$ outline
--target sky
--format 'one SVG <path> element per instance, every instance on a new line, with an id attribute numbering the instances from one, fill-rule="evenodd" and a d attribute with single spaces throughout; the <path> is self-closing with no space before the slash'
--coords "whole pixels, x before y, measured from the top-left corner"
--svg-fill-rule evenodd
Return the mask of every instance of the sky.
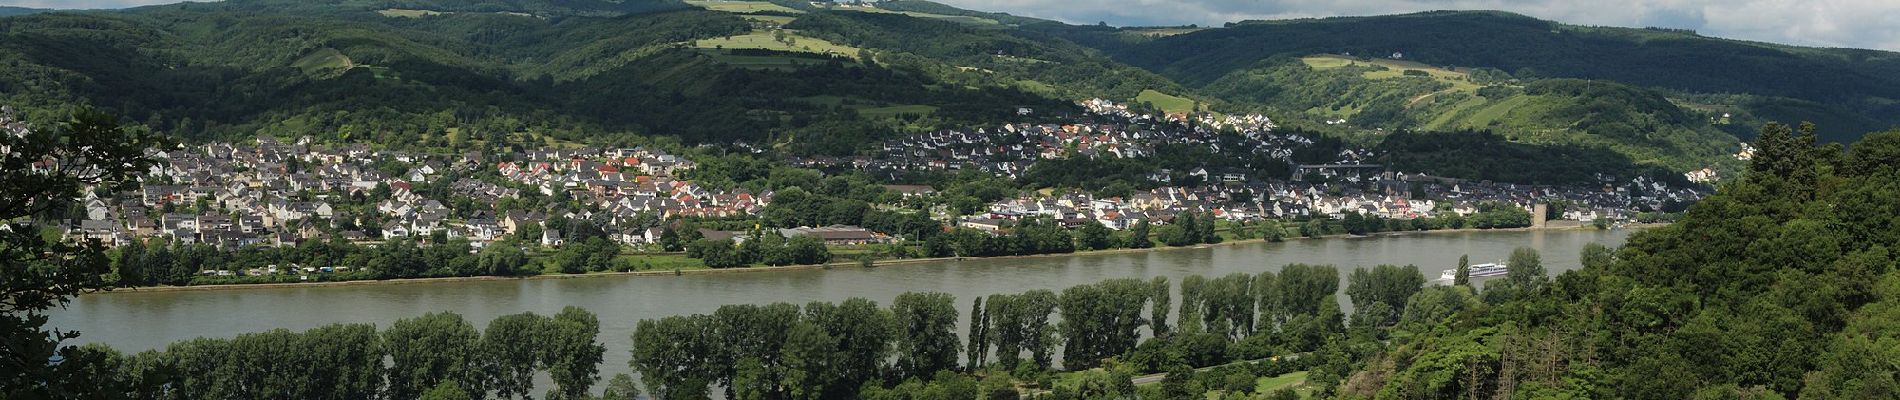
<path id="1" fill-rule="evenodd" d="M 974 10 L 1002 12 L 1079 24 L 1107 23 L 1118 26 L 1201 24 L 1208 27 L 1239 20 L 1394 14 L 1434 10 L 1502 10 L 1573 24 L 1590 25 L 1692 29 L 1709 36 L 1810 46 L 1867 48 L 1900 51 L 1900 0 L 936 0 L 943 3 Z M 0 5 L 46 8 L 115 8 L 178 2 L 174 0 L 0 0 Z"/>

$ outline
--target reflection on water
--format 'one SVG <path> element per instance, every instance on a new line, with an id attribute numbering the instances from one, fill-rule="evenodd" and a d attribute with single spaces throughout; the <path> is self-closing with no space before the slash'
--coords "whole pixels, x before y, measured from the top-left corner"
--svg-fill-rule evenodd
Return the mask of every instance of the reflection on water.
<path id="1" fill-rule="evenodd" d="M 864 297 L 884 304 L 906 291 L 939 291 L 956 295 L 958 307 L 967 307 L 972 296 L 1062 288 L 1114 278 L 1167 276 L 1176 285 L 1183 276 L 1276 270 L 1288 263 L 1334 264 L 1341 267 L 1342 276 L 1356 266 L 1417 264 L 1429 280 L 1454 264 L 1460 255 L 1469 254 L 1473 264 L 1504 259 L 1514 247 L 1527 246 L 1542 251 L 1547 269 L 1553 274 L 1578 267 L 1577 253 L 1589 242 L 1620 246 L 1629 232 L 1578 230 L 1456 233 L 1264 243 L 1138 253 L 976 260 L 907 266 L 700 275 L 480 281 L 325 287 L 163 292 L 119 292 L 85 296 L 52 313 L 52 327 L 84 333 L 78 341 L 105 343 L 128 353 L 158 348 L 172 342 L 201 336 L 224 337 L 279 328 L 302 330 L 333 323 L 372 323 L 383 328 L 398 319 L 435 311 L 459 312 L 480 327 L 497 316 L 529 311 L 550 315 L 571 304 L 599 313 L 607 353 L 601 376 L 627 371 L 631 330 L 640 319 L 709 312 L 724 304 L 802 303 Z"/>

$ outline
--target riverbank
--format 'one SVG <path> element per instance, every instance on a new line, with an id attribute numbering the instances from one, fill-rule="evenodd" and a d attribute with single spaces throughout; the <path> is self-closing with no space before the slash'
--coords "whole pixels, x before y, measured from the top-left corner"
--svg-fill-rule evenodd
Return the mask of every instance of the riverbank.
<path id="1" fill-rule="evenodd" d="M 606 277 L 671 276 L 756 273 L 821 270 L 835 268 L 864 268 L 858 261 L 839 261 L 828 264 L 772 267 L 752 267 L 713 269 L 631 271 L 625 272 L 599 272 L 580 274 L 547 274 L 519 277 L 481 276 L 314 282 L 238 284 L 183 286 L 154 286 L 122 288 L 92 294 L 173 292 L 182 291 L 205 291 L 390 285 L 429 284 L 548 279 L 574 279 Z M 1111 255 L 1209 248 L 1264 243 L 1264 239 L 1226 240 L 1222 243 L 1177 247 L 1159 246 L 1141 249 L 1113 249 L 1051 254 L 987 257 L 950 257 L 877 260 L 872 268 L 900 267 L 967 260 L 998 260 Z M 1460 233 L 1589 230 L 1596 229 L 1588 225 L 1537 228 L 1461 229 L 1375 233 L 1370 235 L 1330 235 L 1311 238 L 1297 236 L 1287 237 L 1286 241 L 1395 237 Z M 1642 230 L 1667 224 L 1627 224 L 1620 229 Z"/>

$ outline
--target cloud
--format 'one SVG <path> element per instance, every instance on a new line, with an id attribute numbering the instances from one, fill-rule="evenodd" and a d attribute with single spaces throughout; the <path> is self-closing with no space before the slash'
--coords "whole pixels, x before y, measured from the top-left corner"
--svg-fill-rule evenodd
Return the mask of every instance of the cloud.
<path id="1" fill-rule="evenodd" d="M 1870 48 L 1900 51 L 1900 1 L 1888 0 L 938 0 L 959 7 L 1016 14 L 1081 24 L 1104 22 L 1119 26 L 1200 24 L 1208 27 L 1239 20 L 1395 14 L 1434 10 L 1503 10 L 1572 24 L 1693 29 L 1705 35 L 1797 45 Z"/>

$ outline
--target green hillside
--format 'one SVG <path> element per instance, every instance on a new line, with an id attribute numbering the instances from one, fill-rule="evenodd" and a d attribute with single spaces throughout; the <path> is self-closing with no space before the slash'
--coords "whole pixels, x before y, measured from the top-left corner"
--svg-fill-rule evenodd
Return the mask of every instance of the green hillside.
<path id="1" fill-rule="evenodd" d="M 1605 150 L 1628 163 L 1680 172 L 1712 166 L 1732 172 L 1737 140 L 1765 120 L 1815 120 L 1832 133 L 1869 131 L 1893 122 L 1900 84 L 1892 52 L 1798 48 L 1704 38 L 1684 32 L 1572 27 L 1508 14 L 1475 12 L 1242 23 L 1220 28 L 1079 26 L 914 0 L 844 6 L 785 0 L 480 0 L 235 0 L 145 7 L 120 11 L 65 12 L 0 18 L 0 101 L 36 113 L 79 104 L 105 108 L 163 131 L 194 139 L 249 137 L 261 133 L 405 146 L 454 147 L 466 142 L 497 143 L 524 132 L 573 141 L 634 144 L 665 135 L 689 143 L 763 142 L 796 153 L 853 154 L 891 135 L 1018 120 L 1015 107 L 1037 108 L 1037 118 L 1062 118 L 1082 98 L 1153 104 L 1165 111 L 1262 112 L 1284 124 L 1375 147 L 1395 132 L 1488 132 L 1527 156 L 1568 149 L 1590 154 L 1562 165 L 1596 166 Z M 1438 149 L 1415 161 L 1470 158 L 1473 146 Z M 1427 170 L 1477 171 L 1444 164 Z"/>
<path id="2" fill-rule="evenodd" d="M 1118 60 L 1158 72 L 1192 87 L 1208 85 L 1274 60 L 1332 53 L 1383 57 L 1402 52 L 1405 59 L 1431 65 L 1498 69 L 1520 79 L 1573 78 L 1611 81 L 1683 95 L 1724 93 L 1714 106 L 1729 108 L 1740 126 L 1758 126 L 1762 121 L 1814 119 L 1823 126 L 1822 139 L 1841 141 L 1900 122 L 1900 54 L 1873 50 L 1805 48 L 1711 38 L 1680 30 L 1608 28 L 1572 26 L 1501 12 L 1432 12 L 1407 15 L 1241 22 L 1226 27 L 1158 37 L 1095 27 L 1042 26 L 1038 29 L 1106 50 Z M 1727 131 L 1745 137 L 1753 133 L 1738 127 Z"/>
<path id="3" fill-rule="evenodd" d="M 1610 149 L 1637 163 L 1681 171 L 1717 166 L 1732 170 L 1737 163 L 1730 156 L 1740 147 L 1737 138 L 1722 131 L 1711 122 L 1713 115 L 1682 108 L 1659 92 L 1606 81 L 1551 79 L 1519 82 L 1491 69 L 1449 69 L 1389 59 L 1367 59 L 1321 54 L 1238 71 L 1202 87 L 1206 94 L 1238 104 L 1255 104 L 1271 115 L 1303 116 L 1333 125 L 1345 125 L 1391 131 L 1490 131 L 1516 143 Z"/>
<path id="4" fill-rule="evenodd" d="M 1622 248 L 1586 247 L 1581 254 L 1544 254 L 1544 259 L 1579 257 L 1583 268 L 1548 277 L 1532 257 L 1511 256 L 1508 275 L 1468 287 L 1438 287 L 1461 300 L 1446 303 L 1414 295 L 1402 314 L 1433 313 L 1447 318 L 1348 335 L 1307 378 L 1322 398 L 1464 398 L 1470 393 L 1495 394 L 1498 398 L 1763 399 L 1894 398 L 1900 345 L 1900 275 L 1890 246 L 1900 237 L 1893 212 L 1900 209 L 1900 172 L 1892 161 L 1900 151 L 1900 132 L 1873 133 L 1843 152 L 1839 146 L 1816 145 L 1813 133 L 1782 126 L 1763 128 L 1749 176 L 1722 187 L 1719 194 L 1696 203 L 1673 225 L 1633 233 Z"/>
<path id="5" fill-rule="evenodd" d="M 501 138 L 523 131 L 605 143 L 642 141 L 659 134 L 694 142 L 760 141 L 786 137 L 807 138 L 795 147 L 849 153 L 875 135 L 1001 120 L 1020 105 L 1050 110 L 1068 109 L 1072 100 L 1024 91 L 1014 81 L 993 83 L 967 78 L 946 85 L 944 73 L 962 64 L 880 48 L 879 62 L 858 62 L 861 49 L 804 34 L 772 35 L 744 15 L 685 7 L 613 16 L 570 15 L 541 18 L 551 10 L 583 11 L 624 10 L 581 2 L 505 2 L 442 4 L 341 1 L 303 4 L 313 12 L 265 12 L 266 0 L 147 7 L 123 12 L 58 13 L 0 19 L 0 61 L 16 67 L 0 71 L 0 101 L 33 113 L 84 103 L 105 107 L 153 127 L 190 138 L 236 138 L 262 133 L 407 146 L 455 146 L 443 132 L 455 130 L 458 138 Z M 822 12 L 802 18 L 880 19 L 892 26 L 955 24 L 888 13 Z M 824 96 L 851 99 L 847 106 L 795 100 Z M 1065 59 L 1110 64 L 1105 58 L 1073 52 Z M 823 28 L 824 37 L 849 37 Z M 780 134 L 822 130 L 816 135 Z M 419 11 L 385 15 L 392 9 Z"/>

